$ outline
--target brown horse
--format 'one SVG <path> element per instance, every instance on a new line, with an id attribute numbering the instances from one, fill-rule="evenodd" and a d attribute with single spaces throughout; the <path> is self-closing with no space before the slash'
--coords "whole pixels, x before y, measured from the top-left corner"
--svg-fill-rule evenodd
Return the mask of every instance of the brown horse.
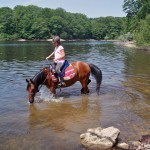
<path id="1" fill-rule="evenodd" d="M 79 62 L 74 62 L 71 64 L 73 67 L 75 71 L 75 75 L 72 79 L 65 81 L 66 86 L 64 87 L 68 87 L 72 85 L 77 81 L 81 81 L 80 82 L 82 86 L 81 93 L 85 93 L 83 94 L 89 93 L 88 84 L 92 81 L 88 78 L 90 77 L 90 73 L 93 75 L 96 81 L 96 91 L 99 96 L 99 92 L 102 79 L 102 73 L 100 69 L 95 65 L 94 64 L 90 64 L 83 62 L 81 62 L 77 61 Z M 29 102 L 32 103 L 34 102 L 34 98 L 36 93 L 39 92 L 39 86 L 44 85 L 48 88 L 49 88 L 52 94 L 55 94 L 58 86 L 58 82 L 53 82 L 52 77 L 51 71 L 49 67 L 45 67 L 47 68 L 44 68 L 39 72 L 31 79 L 30 80 L 26 79 L 27 84 L 28 82 L 27 89 L 28 93 L 29 91 Z"/>

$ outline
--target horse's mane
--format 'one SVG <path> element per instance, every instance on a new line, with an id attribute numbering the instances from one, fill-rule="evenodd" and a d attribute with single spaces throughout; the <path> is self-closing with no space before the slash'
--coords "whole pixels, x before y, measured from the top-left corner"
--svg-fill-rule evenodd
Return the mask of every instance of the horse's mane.
<path id="1" fill-rule="evenodd" d="M 45 80 L 47 75 L 46 76 L 44 69 L 46 68 L 44 68 L 38 72 L 32 79 L 32 80 L 37 86 L 37 87 L 41 84 L 43 84 L 44 80 Z"/>

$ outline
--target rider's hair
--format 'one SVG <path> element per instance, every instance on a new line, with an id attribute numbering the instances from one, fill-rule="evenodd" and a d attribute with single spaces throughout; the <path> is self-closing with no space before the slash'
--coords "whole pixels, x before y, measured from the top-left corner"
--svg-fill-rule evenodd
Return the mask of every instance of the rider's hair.
<path id="1" fill-rule="evenodd" d="M 56 43 L 61 44 L 60 37 L 58 36 L 54 36 L 52 42 L 54 43 L 58 42 Z"/>

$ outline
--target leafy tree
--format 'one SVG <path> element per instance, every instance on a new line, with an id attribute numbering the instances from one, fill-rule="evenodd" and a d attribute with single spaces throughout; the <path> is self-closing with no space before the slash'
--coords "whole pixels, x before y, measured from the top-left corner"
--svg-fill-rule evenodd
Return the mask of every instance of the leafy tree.
<path id="1" fill-rule="evenodd" d="M 113 39 L 120 35 L 120 33 L 124 33 L 124 22 L 125 22 L 123 18 L 116 17 L 103 17 L 92 19 L 87 18 L 87 16 L 83 14 L 79 13 L 70 13 L 61 8 L 54 9 L 46 8 L 41 8 L 33 5 L 25 6 L 20 6 L 18 5 L 12 9 L 5 7 L 0 8 L 0 39 L 7 39 L 5 40 L 22 38 L 29 39 L 45 39 L 57 34 L 58 35 L 65 39 L 87 39 L 94 38 L 100 40 L 98 39 L 103 39 L 106 37 L 110 38 L 108 39 Z"/>
<path id="2" fill-rule="evenodd" d="M 7 7 L 2 7 L 4 8 L 0 8 L 0 32 L 1 36 L 0 37 L 5 39 L 9 39 L 9 35 L 13 35 L 14 33 L 14 28 L 13 19 L 13 15 L 12 11 L 13 13 L 12 9 L 11 9 Z"/>
<path id="3" fill-rule="evenodd" d="M 136 16 L 141 6 L 141 5 L 140 1 L 142 0 L 124 0 L 123 9 L 125 12 L 126 14 L 127 12 L 127 17 Z"/>
<path id="4" fill-rule="evenodd" d="M 118 37 L 121 33 L 124 33 L 125 23 L 124 19 L 123 18 L 115 17 L 102 17 L 94 19 L 92 21 L 92 32 L 93 38 L 98 39 L 105 39 L 103 38 L 108 37 L 110 39 L 114 39 Z"/>
<path id="5" fill-rule="evenodd" d="M 31 40 L 32 38 L 35 39 L 48 39 L 50 36 L 50 32 L 47 24 L 43 18 L 37 18 L 33 24 L 32 25 L 31 30 L 32 32 L 30 36 Z"/>
<path id="6" fill-rule="evenodd" d="M 103 24 L 96 21 L 92 21 L 92 36 L 93 38 L 98 40 L 103 39 L 104 36 L 103 36 L 105 32 L 103 26 Z"/>
<path id="7" fill-rule="evenodd" d="M 66 11 L 62 8 L 57 8 L 55 11 L 55 15 L 58 16 L 62 17 L 60 18 L 65 18 L 66 14 Z"/>
<path id="8" fill-rule="evenodd" d="M 60 35 L 63 31 L 64 25 L 65 27 L 63 20 L 64 19 L 58 16 L 54 16 L 50 18 L 49 25 L 50 31 L 52 35 Z"/>
<path id="9" fill-rule="evenodd" d="M 150 39 L 149 35 L 150 31 L 149 25 L 150 25 L 149 21 L 150 7 L 150 1 L 148 0 L 124 0 L 123 10 L 127 13 L 127 31 L 134 33 L 134 36 L 137 42 L 137 44 L 141 45 L 144 44 L 150 44 Z"/>
<path id="10" fill-rule="evenodd" d="M 141 20 L 138 27 L 135 32 L 135 38 L 137 42 L 138 45 L 150 45 L 150 15 L 148 15 L 147 14 L 146 19 Z"/>

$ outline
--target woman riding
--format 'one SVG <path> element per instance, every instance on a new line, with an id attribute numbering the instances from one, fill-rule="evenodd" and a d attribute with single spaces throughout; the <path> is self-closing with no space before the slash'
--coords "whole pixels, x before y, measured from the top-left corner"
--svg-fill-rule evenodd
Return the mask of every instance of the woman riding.
<path id="1" fill-rule="evenodd" d="M 61 44 L 60 38 L 59 36 L 55 36 L 52 41 L 52 42 L 55 46 L 54 51 L 47 57 L 46 58 L 47 60 L 53 56 L 54 54 L 54 59 L 53 59 L 55 66 L 55 70 L 57 74 L 59 81 L 59 82 L 61 85 L 65 85 L 65 81 L 64 83 L 63 78 L 61 72 L 61 68 L 62 68 L 64 64 L 66 59 L 65 56 L 65 51 L 62 45 Z"/>

